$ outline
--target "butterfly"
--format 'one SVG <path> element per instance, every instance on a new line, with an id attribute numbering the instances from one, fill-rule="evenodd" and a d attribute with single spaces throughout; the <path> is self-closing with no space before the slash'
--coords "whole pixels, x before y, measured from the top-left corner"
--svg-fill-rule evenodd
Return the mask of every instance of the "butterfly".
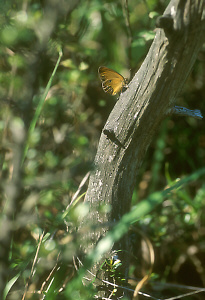
<path id="1" fill-rule="evenodd" d="M 121 75 L 115 71 L 109 68 L 102 66 L 98 69 L 99 76 L 102 82 L 102 87 L 105 92 L 113 96 L 117 94 L 118 92 L 122 91 L 123 87 L 128 87 L 127 84 L 127 79 L 126 79 Z"/>

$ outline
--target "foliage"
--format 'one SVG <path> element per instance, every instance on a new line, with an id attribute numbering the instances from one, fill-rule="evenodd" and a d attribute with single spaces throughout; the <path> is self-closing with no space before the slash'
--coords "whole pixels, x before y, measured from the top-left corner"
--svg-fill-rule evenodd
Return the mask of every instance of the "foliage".
<path id="1" fill-rule="evenodd" d="M 1 213 L 0 220 L 1 268 L 0 272 L 5 273 L 0 280 L 0 298 L 7 299 L 92 299 L 96 292 L 92 284 L 83 286 L 82 282 L 85 272 L 83 268 L 77 271 L 78 267 L 74 257 L 80 256 L 80 247 L 81 241 L 76 230 L 88 210 L 83 198 L 87 182 L 79 189 L 79 185 L 92 166 L 99 137 L 104 124 L 116 100 L 103 92 L 96 71 L 101 64 L 110 67 L 128 77 L 132 76 L 140 66 L 148 50 L 154 36 L 155 20 L 165 9 L 167 1 L 150 0 L 146 1 L 128 1 L 128 11 L 125 1 L 76 0 L 72 1 L 49 1 L 8 1 L 0 4 L 1 12 L 0 25 L 0 106 L 0 123 L 1 145 L 0 154 L 1 172 Z M 200 286 L 204 284 L 204 270 L 202 262 L 204 258 L 204 229 L 205 189 L 202 174 L 180 189 L 175 189 L 164 198 L 164 192 L 152 193 L 163 189 L 168 185 L 172 189 L 172 183 L 189 174 L 195 173 L 205 162 L 205 147 L 204 122 L 189 118 L 177 119 L 172 118 L 164 121 L 146 158 L 133 195 L 133 209 L 107 237 L 110 244 L 128 229 L 134 218 L 136 227 L 141 229 L 151 240 L 156 250 L 156 259 L 153 277 L 162 280 Z M 202 50 L 193 71 L 178 102 L 182 105 L 203 110 L 203 99 L 205 94 L 204 75 L 204 53 Z M 142 256 L 139 237 L 133 234 L 133 258 L 131 262 L 130 277 L 141 277 L 145 271 L 140 262 Z M 87 259 L 87 266 L 93 264 L 99 254 L 98 250 L 105 252 L 108 246 L 107 242 L 102 247 L 98 245 Z M 153 195 L 159 196 L 146 209 L 148 201 Z M 152 295 L 156 288 L 151 283 L 147 287 Z M 144 210 L 138 210 L 145 203 Z M 136 222 L 137 211 L 140 215 Z M 92 230 L 85 227 L 80 230 Z M 192 278 L 188 268 L 194 274 Z M 162 298 L 162 290 L 158 296 Z M 168 296 L 170 290 L 163 295 Z"/>

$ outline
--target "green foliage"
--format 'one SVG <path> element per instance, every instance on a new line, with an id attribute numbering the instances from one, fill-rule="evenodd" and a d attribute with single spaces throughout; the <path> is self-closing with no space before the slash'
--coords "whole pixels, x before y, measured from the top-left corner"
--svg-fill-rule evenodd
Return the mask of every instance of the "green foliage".
<path id="1" fill-rule="evenodd" d="M 0 3 L 0 132 L 1 140 L 0 157 L 1 175 L 0 256 L 2 266 L 0 272 L 7 274 L 0 278 L 0 298 L 7 299 L 36 299 L 92 299 L 96 293 L 93 283 L 83 286 L 82 281 L 87 269 L 119 239 L 129 230 L 131 224 L 138 227 L 147 234 L 161 256 L 167 258 L 157 260 L 155 274 L 163 280 L 176 281 L 192 285 L 199 285 L 204 277 L 197 267 L 204 259 L 203 235 L 204 231 L 205 187 L 203 181 L 203 170 L 197 171 L 204 164 L 205 148 L 204 122 L 188 119 L 166 120 L 162 125 L 142 168 L 142 173 L 133 196 L 133 209 L 98 244 L 87 257 L 84 268 L 78 269 L 72 258 L 80 255 L 81 236 L 76 231 L 80 222 L 89 211 L 83 200 L 87 182 L 78 190 L 80 183 L 92 166 L 101 130 L 116 100 L 102 91 L 97 72 L 99 65 L 105 65 L 115 69 L 127 77 L 138 69 L 149 48 L 154 37 L 155 18 L 161 14 L 167 5 L 167 1 L 128 1 L 129 13 L 120 1 L 103 1 L 97 0 L 73 1 L 8 1 Z M 193 108 L 202 109 L 204 92 L 203 75 L 203 63 L 199 58 L 179 101 Z M 183 254 L 184 261 L 189 263 L 197 277 L 196 281 L 188 282 L 182 278 L 185 273 L 179 273 L 183 266 L 180 259 Z M 132 260 L 130 276 L 141 277 L 140 261 Z M 117 266 L 110 261 L 106 263 L 111 273 L 116 274 Z M 84 226 L 80 233 L 94 229 Z M 155 192 L 163 189 L 167 184 L 169 188 L 161 192 Z M 102 211 L 111 209 L 102 205 Z M 140 244 L 132 243 L 138 250 Z M 129 16 L 130 29 L 126 21 Z M 139 253 L 134 253 L 135 257 L 140 257 Z M 200 258 L 195 257 L 197 252 Z"/>

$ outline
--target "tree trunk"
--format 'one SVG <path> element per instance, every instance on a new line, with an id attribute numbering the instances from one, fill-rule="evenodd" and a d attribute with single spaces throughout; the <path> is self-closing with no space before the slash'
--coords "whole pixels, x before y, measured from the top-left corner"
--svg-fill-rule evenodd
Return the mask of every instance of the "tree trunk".
<path id="1" fill-rule="evenodd" d="M 177 97 L 181 91 L 186 80 L 192 68 L 202 44 L 205 40 L 205 0 L 172 0 L 165 11 L 162 17 L 159 18 L 157 24 L 156 35 L 147 56 L 138 72 L 135 75 L 126 91 L 122 93 L 107 121 L 101 135 L 97 152 L 94 163 L 94 169 L 91 173 L 88 190 L 86 196 L 86 201 L 90 206 L 90 212 L 86 220 L 82 223 L 96 225 L 95 229 L 91 228 L 86 235 L 87 242 L 94 246 L 97 242 L 114 223 L 121 219 L 122 215 L 129 211 L 133 191 L 138 173 L 146 152 L 155 133 L 161 123 L 175 103 Z M 127 236 L 114 245 L 114 250 L 124 250 L 119 253 L 123 266 L 124 277 L 126 277 L 129 264 L 128 256 L 126 252 L 128 249 L 128 238 Z M 96 274 L 99 267 L 98 264 L 92 271 Z M 106 207 L 111 209 L 105 210 Z"/>

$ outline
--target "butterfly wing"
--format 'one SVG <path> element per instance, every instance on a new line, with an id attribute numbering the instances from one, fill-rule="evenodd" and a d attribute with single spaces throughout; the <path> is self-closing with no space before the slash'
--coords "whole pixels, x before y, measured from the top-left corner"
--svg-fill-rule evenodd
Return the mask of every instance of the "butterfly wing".
<path id="1" fill-rule="evenodd" d="M 115 95 L 123 88 L 124 84 L 124 79 L 123 81 L 119 81 L 118 77 L 113 79 L 109 79 L 103 82 L 102 85 L 103 90 L 107 93 L 114 96 Z"/>
<path id="2" fill-rule="evenodd" d="M 99 73 L 100 78 L 102 82 L 102 84 L 103 90 L 107 93 L 111 95 L 115 95 L 126 85 L 126 81 L 124 77 L 115 71 L 106 67 L 99 67 L 98 71 Z"/>

